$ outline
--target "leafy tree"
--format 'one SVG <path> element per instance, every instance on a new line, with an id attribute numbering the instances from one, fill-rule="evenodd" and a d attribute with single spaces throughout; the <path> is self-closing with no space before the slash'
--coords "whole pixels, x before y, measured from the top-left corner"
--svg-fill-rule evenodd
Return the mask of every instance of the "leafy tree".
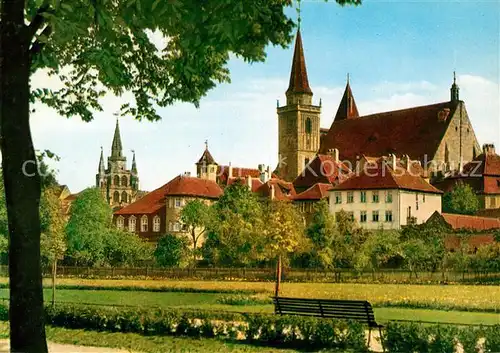
<path id="1" fill-rule="evenodd" d="M 400 236 L 399 232 L 388 230 L 380 230 L 371 233 L 363 244 L 359 252 L 356 257 L 355 268 L 359 270 L 369 269 L 374 272 L 390 262 L 395 257 L 399 256 Z"/>
<path id="2" fill-rule="evenodd" d="M 70 217 L 66 227 L 66 231 L 68 246 L 68 255 L 75 264 L 88 266 L 99 265 L 105 263 L 106 236 L 109 232 L 112 218 L 112 211 L 110 207 L 103 198 L 99 189 L 95 188 L 90 188 L 81 192 L 72 204 L 70 212 Z"/>
<path id="3" fill-rule="evenodd" d="M 154 256 L 157 264 L 163 267 L 181 267 L 187 264 L 187 259 L 189 252 L 189 246 L 188 241 L 185 237 L 172 235 L 173 234 L 168 234 L 159 239 L 158 243 L 154 252 Z"/>
<path id="4" fill-rule="evenodd" d="M 424 247 L 425 257 L 419 265 L 420 269 L 424 269 L 432 271 L 437 271 L 440 266 L 443 270 L 444 265 L 445 247 L 444 243 L 446 235 L 451 231 L 448 227 L 437 222 L 433 223 L 425 223 L 418 225 L 412 225 L 404 227 L 401 232 L 401 242 L 408 242 L 415 245 L 417 241 L 421 241 L 420 245 Z"/>
<path id="5" fill-rule="evenodd" d="M 180 217 L 184 226 L 186 226 L 192 242 L 192 246 L 193 266 L 195 266 L 197 257 L 198 243 L 199 239 L 204 235 L 210 224 L 212 212 L 210 207 L 198 199 L 190 201 L 183 207 Z"/>
<path id="6" fill-rule="evenodd" d="M 29 352 L 47 352 L 43 322 L 43 299 L 41 278 L 39 241 L 40 237 L 38 211 L 40 192 L 40 178 L 37 173 L 31 178 L 21 171 L 23 162 L 36 160 L 29 125 L 30 102 L 37 98 L 66 116 L 79 115 L 86 121 L 91 121 L 93 110 L 102 110 L 99 101 L 105 88 L 117 94 L 130 90 L 136 101 L 122 106 L 122 114 L 130 113 L 140 119 L 159 120 L 154 107 L 167 105 L 179 100 L 198 104 L 201 97 L 218 82 L 230 81 L 227 65 L 231 52 L 249 62 L 265 60 L 265 47 L 269 44 L 284 46 L 289 43 L 293 23 L 283 11 L 291 0 L 266 1 L 222 0 L 201 2 L 188 0 L 168 1 L 137 0 L 114 2 L 105 1 L 1 0 L 0 53 L 1 70 L 0 113 L 1 146 L 11 237 L 10 279 L 11 283 L 11 346 L 13 350 Z M 64 88 L 53 91 L 46 89 L 30 92 L 30 75 L 43 67 L 62 80 Z M 169 38 L 165 48 L 157 49 L 147 35 L 148 31 L 155 31 Z M 361 0 L 336 0 L 339 4 L 351 3 L 358 4 Z M 36 168 L 32 165 L 28 171 L 33 172 Z"/>
<path id="7" fill-rule="evenodd" d="M 466 214 L 471 215 L 476 213 L 479 208 L 479 201 L 474 191 L 470 185 L 460 182 L 453 189 L 453 190 L 444 194 L 442 200 L 442 206 L 443 212 L 449 213 Z"/>
<path id="8" fill-rule="evenodd" d="M 431 255 L 428 250 L 428 247 L 422 239 L 411 239 L 406 241 L 401 244 L 401 255 L 405 262 L 405 266 L 410 272 L 410 279 L 413 272 L 417 278 L 418 276 L 417 271 L 426 269 L 426 266 Z"/>
<path id="9" fill-rule="evenodd" d="M 111 227 L 105 235 L 104 242 L 104 258 L 103 263 L 110 266 L 138 266 L 141 262 L 153 259 L 154 246 L 141 239 L 135 234 L 122 230 Z"/>
<path id="10" fill-rule="evenodd" d="M 302 217 L 296 207 L 291 203 L 284 201 L 272 201 L 267 206 L 265 213 L 265 225 L 264 232 L 267 242 L 266 251 L 268 255 L 267 258 L 277 260 L 277 270 L 275 296 L 278 296 L 280 287 L 282 262 L 283 260 L 288 261 L 288 257 L 293 253 L 298 253 L 308 251 L 310 245 L 305 235 L 305 226 Z"/>
<path id="11" fill-rule="evenodd" d="M 265 239 L 263 233 L 263 217 L 262 206 L 255 196 L 246 186 L 241 183 L 233 183 L 225 188 L 224 193 L 215 204 L 212 205 L 212 215 L 213 219 L 208 230 L 207 238 L 203 246 L 203 253 L 204 257 L 209 263 L 224 266 L 247 266 L 264 258 L 264 243 Z"/>
<path id="12" fill-rule="evenodd" d="M 66 249 L 65 224 L 66 225 L 61 203 L 57 194 L 57 189 L 51 187 L 44 190 L 42 197 L 40 208 L 40 214 L 42 228 L 41 239 L 41 252 L 42 258 L 46 259 L 51 266 L 52 278 L 52 305 L 55 306 L 55 288 L 57 265 L 58 260 L 63 260 Z"/>
<path id="13" fill-rule="evenodd" d="M 461 272 L 464 274 L 466 270 L 470 267 L 471 261 L 471 256 L 469 253 L 470 248 L 466 241 L 462 241 L 459 249 L 453 252 L 450 251 L 445 254 L 444 261 L 444 267 L 448 269 L 452 269 L 452 270 Z"/>

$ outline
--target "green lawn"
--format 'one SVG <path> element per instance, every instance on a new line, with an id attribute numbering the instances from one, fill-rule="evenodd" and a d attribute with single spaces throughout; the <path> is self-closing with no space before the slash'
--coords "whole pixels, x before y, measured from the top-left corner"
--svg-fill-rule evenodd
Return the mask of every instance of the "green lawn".
<path id="1" fill-rule="evenodd" d="M 104 304 L 112 304 L 136 306 L 177 307 L 196 308 L 210 310 L 246 312 L 273 312 L 272 304 L 262 305 L 227 305 L 218 303 L 218 298 L 232 296 L 227 294 L 207 293 L 154 292 L 142 291 L 85 290 L 59 289 L 56 293 L 57 302 Z M 392 320 L 409 320 L 468 324 L 500 324 L 500 315 L 496 313 L 453 311 L 388 307 L 375 307 L 374 309 L 377 321 L 386 322 Z M 8 289 L 0 289 L 0 297 L 8 298 Z M 44 292 L 46 300 L 51 300 L 51 291 L 46 288 Z"/>
<path id="2" fill-rule="evenodd" d="M 167 352 L 171 353 L 210 352 L 224 353 L 229 352 L 257 352 L 261 353 L 266 352 L 272 353 L 297 352 L 294 350 L 255 346 L 232 342 L 228 342 L 215 339 L 197 339 L 180 337 L 160 336 L 143 336 L 138 334 L 126 333 L 116 333 L 75 330 L 47 326 L 46 329 L 47 339 L 55 343 L 115 348 L 133 351 L 133 352 L 156 353 L 163 353 Z M 4 322 L 0 322 L 0 338 L 8 338 L 9 334 L 9 329 L 8 324 Z"/>

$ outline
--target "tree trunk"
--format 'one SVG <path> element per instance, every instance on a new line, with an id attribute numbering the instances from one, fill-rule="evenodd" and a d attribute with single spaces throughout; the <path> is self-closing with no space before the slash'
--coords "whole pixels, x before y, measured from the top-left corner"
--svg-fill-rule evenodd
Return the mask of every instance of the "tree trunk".
<path id="1" fill-rule="evenodd" d="M 40 221 L 39 217 L 40 181 L 29 125 L 29 101 L 30 91 L 29 87 L 30 67 L 29 47 L 30 41 L 27 28 L 24 24 L 24 0 L 2 0 L 0 36 L 0 142 L 7 209 L 9 237 L 10 325 L 11 352 L 42 353 L 47 351 L 47 347 L 45 334 L 40 253 Z"/>
<path id="2" fill-rule="evenodd" d="M 276 276 L 275 293 L 275 297 L 278 297 L 279 295 L 281 282 L 282 268 L 282 259 L 280 254 L 278 257 L 278 259 L 276 269 Z"/>
<path id="3" fill-rule="evenodd" d="M 55 300 L 56 284 L 56 280 L 57 262 L 57 258 L 55 258 L 52 265 L 52 307 L 55 308 Z"/>
<path id="4" fill-rule="evenodd" d="M 193 268 L 196 267 L 196 257 L 197 241 L 195 232 L 195 228 L 193 227 L 192 231 L 193 247 Z"/>

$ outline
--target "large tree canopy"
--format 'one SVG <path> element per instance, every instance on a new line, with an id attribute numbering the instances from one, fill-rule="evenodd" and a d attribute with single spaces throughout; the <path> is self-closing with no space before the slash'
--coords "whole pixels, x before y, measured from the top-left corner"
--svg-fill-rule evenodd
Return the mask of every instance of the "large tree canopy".
<path id="1" fill-rule="evenodd" d="M 26 161 L 36 161 L 29 125 L 30 100 L 39 99 L 66 116 L 78 115 L 87 121 L 91 120 L 93 111 L 102 109 L 98 100 L 107 89 L 117 94 L 130 91 L 135 98 L 133 102 L 124 102 L 121 112 L 142 119 L 157 120 L 156 106 L 165 106 L 178 100 L 198 104 L 201 97 L 218 83 L 230 80 L 226 64 L 231 52 L 247 61 L 263 61 L 267 44 L 286 46 L 290 42 L 293 23 L 284 10 L 293 0 L 128 0 L 124 1 L 92 0 L 1 0 L 0 53 L 1 86 L 0 91 L 0 138 L 4 175 L 10 239 L 9 247 L 10 301 L 11 322 L 10 327 L 11 350 L 27 352 L 47 352 L 43 322 L 43 299 L 40 263 L 40 223 L 38 211 L 40 195 L 40 177 L 36 172 L 36 164 L 24 171 L 23 166 Z M 56 91 L 43 89 L 30 93 L 30 75 L 40 68 L 45 68 L 62 80 L 64 88 Z M 165 47 L 158 50 L 147 35 L 152 31 L 162 34 L 167 40 Z M 335 0 L 341 4 L 359 4 L 361 0 Z"/>

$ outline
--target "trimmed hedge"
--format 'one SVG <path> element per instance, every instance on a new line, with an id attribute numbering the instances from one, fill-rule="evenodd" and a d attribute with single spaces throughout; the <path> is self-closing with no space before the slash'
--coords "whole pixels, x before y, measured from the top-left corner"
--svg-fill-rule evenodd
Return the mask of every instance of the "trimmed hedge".
<path id="1" fill-rule="evenodd" d="M 484 338 L 483 352 L 487 353 L 500 352 L 500 325 L 476 328 L 474 327 L 463 327 L 435 325 L 430 326 L 413 323 L 392 323 L 387 324 L 384 336 L 384 343 L 388 353 L 397 352 L 442 353 L 455 353 L 458 342 L 462 345 L 464 353 L 478 353 L 480 350 L 479 346 L 480 338 Z"/>

